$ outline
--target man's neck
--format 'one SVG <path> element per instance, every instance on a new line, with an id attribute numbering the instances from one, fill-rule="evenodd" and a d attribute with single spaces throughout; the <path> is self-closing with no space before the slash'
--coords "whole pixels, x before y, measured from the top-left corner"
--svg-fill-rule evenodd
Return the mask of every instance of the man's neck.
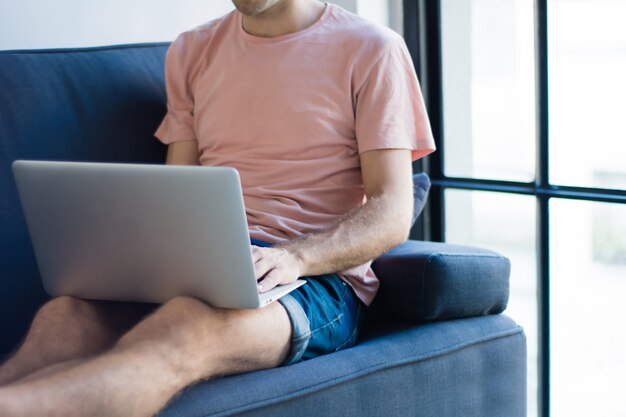
<path id="1" fill-rule="evenodd" d="M 312 25 L 321 17 L 325 8 L 325 4 L 317 0 L 284 0 L 278 2 L 274 5 L 262 13 L 257 15 L 249 15 L 243 14 L 243 29 L 251 35 L 270 38 L 285 35 L 303 30 Z"/>

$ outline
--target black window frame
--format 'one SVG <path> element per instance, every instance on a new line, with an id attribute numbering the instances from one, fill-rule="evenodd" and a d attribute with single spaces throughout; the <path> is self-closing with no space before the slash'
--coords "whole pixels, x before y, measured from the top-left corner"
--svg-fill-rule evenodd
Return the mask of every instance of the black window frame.
<path id="1" fill-rule="evenodd" d="M 535 36 L 536 105 L 536 181 L 528 182 L 504 181 L 475 178 L 446 176 L 444 171 L 445 135 L 443 127 L 443 97 L 441 41 L 441 0 L 404 0 L 404 37 L 413 59 L 423 92 L 437 146 L 435 153 L 416 163 L 413 169 L 427 171 L 433 184 L 420 229 L 412 236 L 434 241 L 445 242 L 445 190 L 451 189 L 519 194 L 536 197 L 537 233 L 536 255 L 537 259 L 538 316 L 538 417 L 550 417 L 550 202 L 551 198 L 626 204 L 626 190 L 556 185 L 549 181 L 548 24 L 548 0 L 534 0 Z"/>

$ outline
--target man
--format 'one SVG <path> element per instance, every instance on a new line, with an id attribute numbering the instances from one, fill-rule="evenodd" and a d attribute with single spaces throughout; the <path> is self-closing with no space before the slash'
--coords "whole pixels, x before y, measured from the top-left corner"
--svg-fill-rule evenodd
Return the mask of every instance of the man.
<path id="1" fill-rule="evenodd" d="M 435 150 L 419 89 L 404 42 L 391 31 L 371 24 L 336 6 L 313 0 L 233 0 L 237 10 L 180 36 L 168 50 L 166 69 L 168 112 L 156 135 L 168 145 L 167 164 L 231 165 L 240 171 L 260 292 L 307 276 L 308 284 L 264 308 L 252 310 L 215 309 L 189 297 L 178 297 L 155 309 L 137 304 L 87 301 L 66 297 L 54 299 L 40 309 L 19 352 L 0 368 L 0 416 L 151 416 L 186 385 L 208 378 L 284 365 L 350 346 L 355 342 L 362 305 L 370 304 L 379 286 L 368 262 L 406 239 L 412 215 L 411 161 Z"/>

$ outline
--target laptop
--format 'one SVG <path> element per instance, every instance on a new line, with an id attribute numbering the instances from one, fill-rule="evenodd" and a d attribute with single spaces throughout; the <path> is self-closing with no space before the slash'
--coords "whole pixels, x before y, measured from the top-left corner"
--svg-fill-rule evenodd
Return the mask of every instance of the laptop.
<path id="1" fill-rule="evenodd" d="M 14 161 L 13 170 L 44 288 L 52 296 L 68 295 L 86 299 L 162 303 L 181 295 L 195 297 L 214 307 L 229 308 L 258 308 L 268 304 L 303 284 L 303 279 L 259 294 L 254 269 L 249 235 L 239 175 L 234 168 L 155 165 L 34 161 Z"/>

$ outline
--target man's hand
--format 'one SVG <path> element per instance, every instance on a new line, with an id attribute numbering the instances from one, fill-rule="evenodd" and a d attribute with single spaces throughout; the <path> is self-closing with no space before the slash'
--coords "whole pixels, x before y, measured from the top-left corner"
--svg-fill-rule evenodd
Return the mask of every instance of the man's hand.
<path id="1" fill-rule="evenodd" d="M 291 283 L 297 280 L 301 275 L 301 263 L 299 259 L 285 248 L 281 248 L 261 247 L 252 245 L 252 250 L 254 265 L 259 288 L 259 292 L 263 293 L 270 290 L 276 286 Z"/>

